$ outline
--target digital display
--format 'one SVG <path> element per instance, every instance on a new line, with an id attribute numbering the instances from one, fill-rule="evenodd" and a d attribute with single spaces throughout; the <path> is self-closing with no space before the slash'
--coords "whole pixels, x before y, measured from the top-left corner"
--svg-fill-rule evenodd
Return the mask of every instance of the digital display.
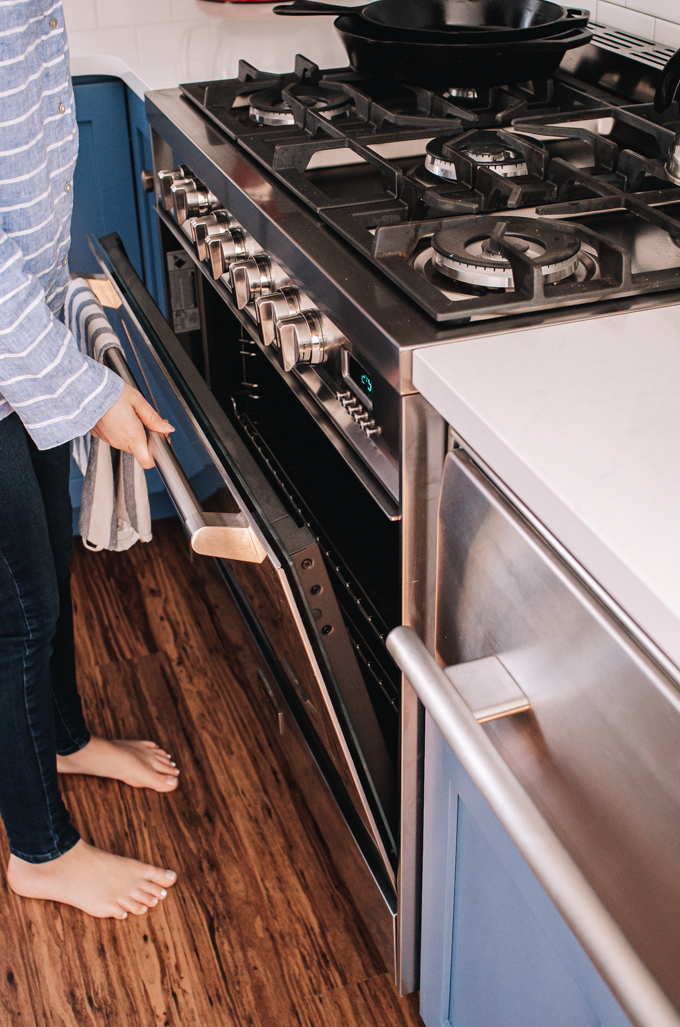
<path id="1" fill-rule="evenodd" d="M 351 379 L 371 400 L 373 396 L 373 381 L 371 377 L 351 354 L 348 354 L 347 371 L 347 377 Z"/>

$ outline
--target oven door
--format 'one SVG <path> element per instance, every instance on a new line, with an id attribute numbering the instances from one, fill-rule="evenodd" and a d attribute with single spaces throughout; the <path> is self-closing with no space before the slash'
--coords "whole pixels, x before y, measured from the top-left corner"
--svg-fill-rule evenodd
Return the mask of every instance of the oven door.
<path id="1" fill-rule="evenodd" d="M 90 243 L 117 297 L 106 310 L 124 346 L 129 367 L 146 398 L 177 428 L 170 442 L 197 509 L 191 517 L 167 475 L 162 476 L 196 552 L 212 552 L 209 532 L 197 543 L 196 520 L 209 527 L 229 522 L 239 524 L 248 543 L 217 562 L 257 642 L 265 666 L 253 669 L 253 690 L 274 722 L 281 744 L 347 885 L 355 897 L 391 971 L 394 966 L 394 876 L 397 846 L 390 827 L 396 776 L 348 634 L 317 538 L 285 505 L 244 440 L 213 395 L 132 267 L 116 234 Z"/>

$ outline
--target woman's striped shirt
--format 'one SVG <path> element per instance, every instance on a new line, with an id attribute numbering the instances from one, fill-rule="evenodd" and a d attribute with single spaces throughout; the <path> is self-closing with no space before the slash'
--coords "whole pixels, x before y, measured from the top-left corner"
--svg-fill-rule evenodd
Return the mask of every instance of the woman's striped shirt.
<path id="1" fill-rule="evenodd" d="M 113 403 L 124 387 L 120 378 L 80 352 L 70 332 L 58 319 L 69 281 L 68 262 L 74 174 L 78 137 L 61 0 L 0 0 L 0 420 L 15 410 L 40 449 L 48 449 L 85 433 Z"/>

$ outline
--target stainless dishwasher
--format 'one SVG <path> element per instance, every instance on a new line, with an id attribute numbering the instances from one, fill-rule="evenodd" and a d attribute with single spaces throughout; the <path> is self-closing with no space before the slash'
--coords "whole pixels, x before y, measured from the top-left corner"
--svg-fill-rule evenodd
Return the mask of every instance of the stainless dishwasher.
<path id="1" fill-rule="evenodd" d="M 680 690 L 676 679 L 613 602 L 477 456 L 455 445 L 446 458 L 439 505 L 435 652 L 433 656 L 409 627 L 397 627 L 387 639 L 390 649 L 444 737 L 631 1019 L 648 1027 L 679 1025 L 680 897 Z"/>

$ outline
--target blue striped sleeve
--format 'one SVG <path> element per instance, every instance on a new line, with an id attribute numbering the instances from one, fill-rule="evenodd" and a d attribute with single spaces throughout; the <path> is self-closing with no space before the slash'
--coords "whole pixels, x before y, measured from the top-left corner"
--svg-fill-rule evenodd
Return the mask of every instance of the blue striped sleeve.
<path id="1" fill-rule="evenodd" d="M 34 275 L 25 270 L 23 253 L 8 235 L 0 229 L 0 394 L 20 417 L 39 449 L 48 449 L 86 433 L 115 401 L 123 389 L 123 381 L 106 368 L 80 352 L 71 333 L 50 311 L 43 289 Z"/>

